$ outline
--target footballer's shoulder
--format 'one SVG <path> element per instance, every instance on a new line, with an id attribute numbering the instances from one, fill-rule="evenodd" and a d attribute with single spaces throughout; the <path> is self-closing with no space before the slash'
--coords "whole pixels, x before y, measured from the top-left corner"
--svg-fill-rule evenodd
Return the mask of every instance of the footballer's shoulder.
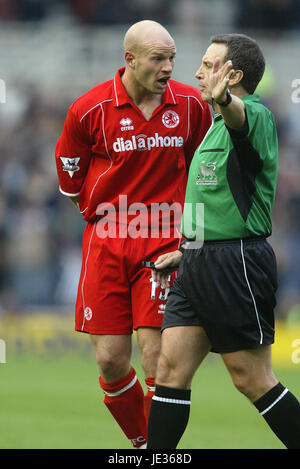
<path id="1" fill-rule="evenodd" d="M 201 99 L 201 95 L 200 90 L 199 90 L 195 87 L 191 85 L 186 84 L 174 80 L 170 80 L 169 82 L 172 89 L 176 94 L 186 96 L 193 96 Z"/>
<path id="2" fill-rule="evenodd" d="M 70 110 L 76 115 L 79 120 L 90 111 L 98 106 L 103 102 L 107 100 L 112 99 L 113 87 L 113 80 L 109 80 L 95 86 L 75 100 L 70 106 Z"/>
<path id="3" fill-rule="evenodd" d="M 201 96 L 201 92 L 194 86 L 175 81 L 170 80 L 170 85 L 173 92 L 178 103 L 188 99 L 190 104 L 195 111 L 199 110 L 203 111 L 208 108 L 207 103 L 204 103 Z"/>

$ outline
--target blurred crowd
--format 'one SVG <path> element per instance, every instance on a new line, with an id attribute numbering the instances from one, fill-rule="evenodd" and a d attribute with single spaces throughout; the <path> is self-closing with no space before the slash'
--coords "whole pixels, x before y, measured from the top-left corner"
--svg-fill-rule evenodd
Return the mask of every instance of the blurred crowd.
<path id="1" fill-rule="evenodd" d="M 64 306 L 73 308 L 81 262 L 81 237 L 85 225 L 80 215 L 67 198 L 59 194 L 54 158 L 55 146 L 61 132 L 68 106 L 77 95 L 63 90 L 49 96 L 34 84 L 25 85 L 15 82 L 9 102 L 0 105 L 0 138 L 1 160 L 0 185 L 0 315 L 9 312 L 21 312 L 31 307 Z M 279 132 L 280 160 L 277 196 L 273 214 L 274 230 L 271 241 L 278 258 L 279 285 L 277 314 L 279 318 L 293 317 L 300 318 L 300 136 L 299 128 L 300 116 L 300 103 L 291 103 L 287 111 L 283 113 L 272 95 L 262 97 L 275 115 Z M 113 0 L 70 0 L 65 2 L 30 0 L 0 0 L 0 21 L 32 20 L 43 20 L 54 4 L 66 3 L 79 22 L 130 23 L 148 16 L 167 24 L 171 0 L 152 0 L 147 3 L 149 9 L 153 7 L 152 14 L 134 7 L 138 2 L 133 0 L 121 3 Z M 237 10 L 236 23 L 242 25 L 245 20 L 253 26 L 269 28 L 268 10 L 277 11 L 275 28 L 288 28 L 290 17 L 295 27 L 299 27 L 299 2 L 292 0 L 281 1 L 273 0 L 248 0 L 241 2 L 243 9 Z"/>
<path id="2" fill-rule="evenodd" d="M 67 108 L 71 102 L 64 102 L 64 96 L 49 97 L 40 94 L 35 87 L 24 88 L 20 85 L 16 85 L 14 98 L 10 92 L 9 104 L 5 103 L 5 113 L 1 114 L 0 143 L 1 148 L 0 201 L 0 252 L 0 304 L 2 308 L 17 311 L 28 305 L 45 305 L 70 303 L 74 302 L 74 289 L 80 265 L 80 242 L 83 224 L 81 217 L 69 201 L 59 193 L 54 158 L 55 144 L 61 132 Z M 59 291 L 61 282 L 64 286 L 64 291 Z"/>
<path id="3" fill-rule="evenodd" d="M 150 18 L 166 24 L 182 21 L 182 11 L 191 11 L 195 19 L 201 23 L 201 17 L 205 16 L 205 21 L 213 21 L 217 18 L 209 19 L 205 14 L 207 4 L 217 4 L 219 0 L 108 0 L 0 0 L 0 21 L 43 21 L 63 8 L 80 23 L 89 24 L 104 24 L 108 25 L 130 23 L 146 18 Z M 242 0 L 220 0 L 230 13 L 236 26 L 263 29 L 270 29 L 287 30 L 300 28 L 300 5 L 298 0 Z"/>

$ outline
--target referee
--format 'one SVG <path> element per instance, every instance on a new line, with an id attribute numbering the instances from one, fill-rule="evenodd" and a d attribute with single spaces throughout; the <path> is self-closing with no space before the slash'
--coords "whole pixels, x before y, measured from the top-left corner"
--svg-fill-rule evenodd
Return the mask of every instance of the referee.
<path id="1" fill-rule="evenodd" d="M 179 266 L 179 274 L 169 295 L 162 327 L 162 346 L 158 363 L 156 391 L 152 403 L 148 428 L 148 448 L 176 448 L 188 422 L 191 396 L 191 381 L 198 367 L 210 351 L 220 353 L 237 389 L 251 401 L 276 435 L 287 448 L 300 449 L 300 405 L 296 398 L 274 376 L 271 359 L 271 345 L 274 341 L 274 313 L 277 279 L 275 254 L 266 239 L 272 232 L 271 214 L 276 188 L 278 157 L 277 133 L 272 113 L 259 102 L 259 97 L 254 92 L 264 73 L 265 60 L 256 42 L 247 36 L 236 34 L 214 36 L 204 56 L 200 67 L 196 74 L 203 100 L 212 104 L 215 110 L 214 122 L 195 154 L 190 168 L 185 201 L 194 210 L 185 210 L 183 217 L 183 234 L 187 241 L 179 250 L 158 257 L 152 278 L 163 286 L 167 284 L 168 274 Z M 204 204 L 204 243 L 202 247 L 195 245 L 194 229 L 199 224 L 195 208 L 197 203 Z"/>

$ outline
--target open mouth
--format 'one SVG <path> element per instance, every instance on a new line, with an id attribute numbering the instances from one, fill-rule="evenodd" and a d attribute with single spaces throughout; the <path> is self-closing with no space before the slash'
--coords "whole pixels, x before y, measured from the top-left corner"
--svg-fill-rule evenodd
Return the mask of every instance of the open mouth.
<path id="1" fill-rule="evenodd" d="M 165 77 L 161 78 L 157 80 L 159 84 L 160 83 L 162 86 L 166 86 L 168 81 L 170 78 L 171 77 Z"/>

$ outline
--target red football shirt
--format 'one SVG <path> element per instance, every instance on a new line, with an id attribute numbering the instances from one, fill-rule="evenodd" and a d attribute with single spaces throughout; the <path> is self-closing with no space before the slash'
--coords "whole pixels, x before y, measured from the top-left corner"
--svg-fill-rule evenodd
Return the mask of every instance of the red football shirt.
<path id="1" fill-rule="evenodd" d="M 184 203 L 188 169 L 195 150 L 199 145 L 211 124 L 211 115 L 208 105 L 202 101 L 200 92 L 196 88 L 170 80 L 162 98 L 162 104 L 155 109 L 150 119 L 146 119 L 138 107 L 132 102 L 123 85 L 121 79 L 124 67 L 117 72 L 114 79 L 98 85 L 76 100 L 69 108 L 62 133 L 56 148 L 56 161 L 61 193 L 68 196 L 79 196 L 80 210 L 86 221 L 92 221 L 99 210 L 99 205 L 112 204 L 118 212 L 120 194 L 126 197 L 127 208 L 135 203 L 142 203 L 149 208 L 154 203 L 167 203 L 171 205 L 175 202 Z"/>

